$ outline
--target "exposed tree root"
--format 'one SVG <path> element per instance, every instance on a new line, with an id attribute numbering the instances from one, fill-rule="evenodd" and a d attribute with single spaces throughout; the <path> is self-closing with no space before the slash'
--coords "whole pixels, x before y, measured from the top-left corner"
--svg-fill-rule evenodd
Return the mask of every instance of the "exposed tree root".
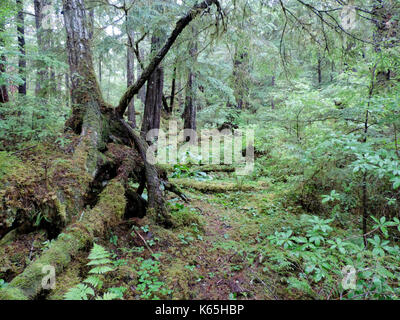
<path id="1" fill-rule="evenodd" d="M 172 219 L 165 205 L 164 199 L 160 185 L 160 181 L 158 173 L 156 167 L 150 163 L 146 159 L 146 155 L 148 146 L 146 142 L 131 128 L 131 126 L 121 119 L 121 122 L 125 127 L 134 141 L 136 147 L 144 160 L 145 174 L 148 193 L 148 198 L 149 204 L 148 213 L 156 222 L 161 223 L 168 227 L 172 225 Z"/>
<path id="2" fill-rule="evenodd" d="M 179 196 L 184 202 L 188 203 L 190 200 L 177 186 L 173 184 L 168 181 L 163 181 L 163 184 L 165 188 L 165 190 L 169 191 Z"/>

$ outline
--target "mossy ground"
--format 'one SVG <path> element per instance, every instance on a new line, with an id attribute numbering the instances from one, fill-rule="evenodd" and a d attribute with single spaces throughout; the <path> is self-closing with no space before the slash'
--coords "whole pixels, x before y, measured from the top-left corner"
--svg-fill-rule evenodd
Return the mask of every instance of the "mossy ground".
<path id="1" fill-rule="evenodd" d="M 285 208 L 274 192 L 279 190 L 259 187 L 257 191 L 233 191 L 221 193 L 204 193 L 182 186 L 184 191 L 192 199 L 188 205 L 170 194 L 168 201 L 172 216 L 176 223 L 174 229 L 166 229 L 154 223 L 148 218 L 134 218 L 121 224 L 109 231 L 105 238 L 97 239 L 97 243 L 103 246 L 113 253 L 114 261 L 118 261 L 116 269 L 105 276 L 106 287 L 126 287 L 124 299 L 141 299 L 141 294 L 138 290 L 140 268 L 143 260 L 154 259 L 152 253 L 159 254 L 159 272 L 151 275 L 154 280 L 163 282 L 163 287 L 170 290 L 168 294 L 154 293 L 151 298 L 175 299 L 292 299 L 296 297 L 296 292 L 288 290 L 280 275 L 274 271 L 273 263 L 268 261 L 268 248 L 263 240 L 277 228 L 291 223 L 296 218 L 297 208 Z M 76 272 L 72 275 L 69 269 L 62 275 L 62 279 L 74 278 L 71 284 L 64 280 L 59 284 L 64 287 L 57 290 L 57 297 L 61 296 L 79 280 L 83 281 L 88 275 L 81 266 L 81 274 L 76 279 Z M 234 180 L 229 173 L 224 176 L 224 181 Z M 141 235 L 151 249 L 150 251 L 137 233 Z"/>
<path id="2" fill-rule="evenodd" d="M 174 228 L 166 229 L 156 224 L 148 216 L 142 219 L 136 218 L 121 223 L 111 229 L 107 229 L 107 224 L 97 226 L 95 217 L 111 211 L 122 215 L 125 204 L 123 187 L 116 182 L 106 188 L 107 192 L 99 197 L 97 212 L 93 217 L 92 226 L 89 231 L 100 238 L 95 238 L 95 242 L 110 250 L 117 264 L 116 269 L 104 277 L 105 288 L 125 287 L 124 299 L 141 299 L 143 292 L 139 292 L 139 273 L 143 260 L 154 259 L 153 253 L 159 254 L 159 270 L 150 276 L 155 281 L 161 281 L 168 291 L 151 293 L 150 298 L 179 299 L 286 299 L 296 298 L 296 293 L 287 290 L 281 275 L 274 271 L 273 262 L 268 261 L 268 248 L 263 240 L 277 229 L 290 224 L 296 219 L 297 209 L 284 206 L 285 183 L 272 185 L 266 180 L 236 177 L 234 172 L 225 166 L 205 169 L 207 177 L 196 175 L 203 167 L 194 166 L 190 175 L 171 179 L 191 200 L 188 204 L 173 195 L 168 193 L 168 205 L 174 224 Z M 27 153 L 22 153 L 14 160 L 22 165 L 6 173 L 7 177 L 21 175 L 20 179 L 28 175 L 23 173 L 27 166 L 34 166 L 36 175 L 48 175 L 50 180 L 56 180 L 65 186 L 64 191 L 67 195 L 69 176 L 82 171 L 74 165 L 73 159 L 59 151 L 52 155 L 49 149 L 43 147 L 42 156 L 37 155 L 35 147 Z M 56 289 L 46 296 L 47 299 L 61 299 L 68 289 L 83 281 L 88 276 L 87 257 L 89 248 L 85 251 L 80 251 L 71 258 L 63 272 L 57 276 Z M 32 241 L 22 242 L 18 238 L 9 244 L 0 248 L 9 252 L 8 245 L 14 246 L 15 254 L 2 254 L 0 266 L 4 269 L 0 276 L 8 282 L 24 270 L 30 262 L 24 261 L 31 250 Z M 45 235 L 40 241 L 36 241 L 31 254 L 32 262 L 47 248 Z M 65 236 L 73 236 L 81 231 L 77 229 L 74 234 Z M 46 193 L 46 181 L 42 185 Z M 48 159 L 55 159 L 50 165 Z M 166 168 L 171 173 L 174 168 Z M 26 236 L 35 236 L 35 232 Z"/>

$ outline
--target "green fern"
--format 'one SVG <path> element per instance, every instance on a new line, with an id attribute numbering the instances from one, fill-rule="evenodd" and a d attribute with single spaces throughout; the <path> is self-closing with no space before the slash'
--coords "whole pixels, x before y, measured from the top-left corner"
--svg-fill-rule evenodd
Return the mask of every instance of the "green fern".
<path id="1" fill-rule="evenodd" d="M 115 269 L 109 266 L 105 265 L 106 266 L 98 266 L 94 268 L 92 268 L 89 272 L 89 273 L 94 274 L 98 274 L 98 275 L 107 273 L 114 270 Z"/>
<path id="2" fill-rule="evenodd" d="M 100 295 L 96 295 L 94 289 L 100 290 L 103 286 L 103 282 L 99 276 L 107 273 L 114 270 L 112 266 L 111 253 L 101 246 L 94 243 L 93 248 L 92 248 L 88 257 L 89 261 L 88 265 L 93 267 L 89 272 L 89 274 L 92 274 L 83 281 L 86 285 L 81 283 L 74 287 L 69 289 L 67 293 L 63 296 L 65 300 L 88 300 L 88 296 L 93 296 L 97 300 L 105 300 L 122 299 L 123 295 L 120 294 L 111 290 L 108 291 L 101 296 Z"/>
<path id="3" fill-rule="evenodd" d="M 67 300 L 88 300 L 88 296 L 94 296 L 95 294 L 94 290 L 86 285 L 80 283 L 76 286 L 72 288 L 64 295 L 64 299 Z"/>
<path id="4" fill-rule="evenodd" d="M 89 284 L 93 287 L 97 289 L 101 289 L 102 285 L 103 285 L 103 281 L 101 280 L 96 276 L 89 276 L 88 278 L 83 281 L 84 282 Z"/>
<path id="5" fill-rule="evenodd" d="M 88 259 L 93 260 L 99 260 L 109 258 L 111 257 L 111 254 L 105 249 L 101 246 L 94 243 L 94 245 L 88 257 Z"/>
<path id="6" fill-rule="evenodd" d="M 98 296 L 94 299 L 97 300 L 114 300 L 118 298 L 118 295 L 115 293 L 111 292 L 107 292 L 101 297 L 102 296 Z"/>
<path id="7" fill-rule="evenodd" d="M 95 266 L 88 272 L 91 274 L 98 274 L 98 275 L 106 273 L 115 270 L 113 269 L 115 268 L 111 267 L 112 262 L 110 258 L 111 254 L 105 249 L 101 246 L 94 243 L 94 245 L 88 257 L 90 261 L 87 265 L 91 266 Z"/>

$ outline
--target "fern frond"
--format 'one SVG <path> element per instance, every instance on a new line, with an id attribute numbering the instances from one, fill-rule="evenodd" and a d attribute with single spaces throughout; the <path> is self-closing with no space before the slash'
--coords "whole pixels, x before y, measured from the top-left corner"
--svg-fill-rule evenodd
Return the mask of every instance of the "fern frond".
<path id="1" fill-rule="evenodd" d="M 118 295 L 114 293 L 110 292 L 106 292 L 102 297 L 100 296 L 96 297 L 95 301 L 96 300 L 113 300 L 118 298 Z"/>
<path id="2" fill-rule="evenodd" d="M 94 296 L 95 293 L 94 293 L 93 289 L 83 284 L 78 284 L 77 286 L 69 289 L 67 293 L 65 293 L 64 298 L 66 300 L 88 300 L 88 295 Z"/>
<path id="3" fill-rule="evenodd" d="M 98 260 L 108 258 L 112 255 L 106 250 L 106 249 L 101 246 L 94 243 L 94 245 L 90 252 L 90 253 L 88 257 L 91 260 Z"/>
<path id="4" fill-rule="evenodd" d="M 113 262 L 109 259 L 107 258 L 103 258 L 105 259 L 98 259 L 92 260 L 88 263 L 86 264 L 89 265 L 104 265 L 110 263 L 111 263 Z"/>
<path id="5" fill-rule="evenodd" d="M 114 268 L 112 268 L 109 266 L 99 266 L 94 268 L 89 271 L 90 274 L 103 274 L 114 270 Z"/>
<path id="6" fill-rule="evenodd" d="M 88 278 L 83 281 L 83 282 L 87 283 L 91 285 L 95 288 L 101 289 L 100 288 L 102 287 L 103 283 L 102 279 L 101 281 L 97 276 L 89 276 Z"/>

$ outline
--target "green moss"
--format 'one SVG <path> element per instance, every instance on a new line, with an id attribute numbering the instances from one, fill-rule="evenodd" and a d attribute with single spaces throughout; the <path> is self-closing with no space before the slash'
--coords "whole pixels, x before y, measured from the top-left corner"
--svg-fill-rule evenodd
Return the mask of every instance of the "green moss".
<path id="1" fill-rule="evenodd" d="M 59 216 L 64 224 L 66 223 L 67 219 L 66 209 L 66 205 L 60 202 L 58 198 L 56 199 L 55 200 L 56 208 Z"/>
<path id="2" fill-rule="evenodd" d="M 103 234 L 107 225 L 111 225 L 117 221 L 121 220 L 124 214 L 126 205 L 125 192 L 125 188 L 119 181 L 113 180 L 106 187 L 99 196 L 99 200 L 97 204 L 91 211 L 84 220 L 85 227 L 89 230 L 95 234 Z"/>
<path id="3" fill-rule="evenodd" d="M 187 300 L 193 298 L 193 293 L 190 287 L 190 284 L 195 276 L 192 271 L 185 267 L 188 263 L 182 260 L 178 260 L 169 265 L 168 264 L 168 268 L 163 270 L 163 275 L 166 280 L 166 283 L 169 288 L 172 289 L 173 295 L 173 299 L 180 300 Z"/>
<path id="4" fill-rule="evenodd" d="M 24 295 L 23 291 L 17 288 L 13 288 L 5 287 L 7 288 L 0 289 L 0 300 L 28 300 L 28 296 Z"/>
<path id="5" fill-rule="evenodd" d="M 175 228 L 183 227 L 192 225 L 193 224 L 201 225 L 201 220 L 199 216 L 198 212 L 195 211 L 188 208 L 183 208 L 179 210 L 170 210 L 170 213 L 172 218 L 172 222 Z"/>
<path id="6" fill-rule="evenodd" d="M 6 290 L 10 291 L 3 294 L 10 297 L 18 293 L 21 297 L 20 290 L 23 294 L 27 298 L 31 298 L 38 294 L 41 290 L 41 285 L 44 275 L 42 272 L 44 266 L 53 266 L 58 275 L 72 261 L 72 257 L 76 255 L 80 250 L 85 248 L 93 239 L 95 235 L 102 236 L 107 228 L 113 224 L 118 222 L 123 216 L 126 204 L 124 187 L 119 181 L 113 180 L 109 184 L 100 195 L 99 201 L 95 207 L 87 212 L 81 221 L 68 227 L 65 233 L 60 234 L 55 242 L 51 244 L 50 248 L 46 251 L 35 261 L 26 268 L 23 273 L 13 279 Z"/>
<path id="7" fill-rule="evenodd" d="M 172 182 L 185 188 L 190 188 L 206 193 L 222 193 L 230 191 L 252 191 L 256 190 L 261 189 L 259 186 L 245 183 L 241 184 L 232 182 L 218 181 L 197 181 L 193 179 L 188 179 L 183 178 L 181 179 L 170 179 Z"/>
<path id="8" fill-rule="evenodd" d="M 15 229 L 5 235 L 0 241 L 0 247 L 8 244 L 12 242 L 16 238 L 17 234 L 17 230 Z"/>
<path id="9" fill-rule="evenodd" d="M 72 287 L 83 281 L 79 276 L 80 270 L 80 266 L 79 261 L 75 261 L 69 265 L 65 272 L 57 276 L 55 289 L 52 291 L 48 297 L 49 300 L 62 300 L 65 293 Z"/>
<path id="10" fill-rule="evenodd" d="M 19 170 L 20 169 L 24 167 L 23 163 L 17 158 L 10 153 L 5 151 L 1 151 L 0 154 L 0 181 L 6 182 L 6 176 L 8 175 L 12 176 L 16 174 Z"/>

